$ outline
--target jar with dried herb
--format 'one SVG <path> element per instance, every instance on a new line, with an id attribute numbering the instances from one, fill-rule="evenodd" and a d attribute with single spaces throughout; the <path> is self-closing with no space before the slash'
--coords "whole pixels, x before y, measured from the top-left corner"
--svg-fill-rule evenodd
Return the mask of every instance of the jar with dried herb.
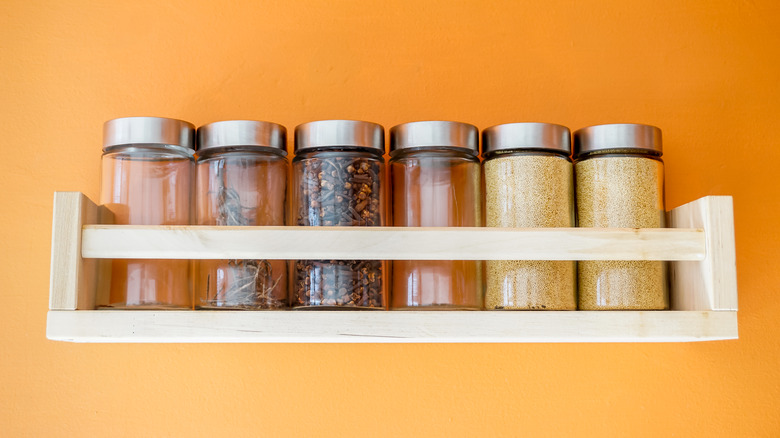
<path id="1" fill-rule="evenodd" d="M 286 129 L 278 124 L 258 121 L 234 120 L 212 123 L 198 128 L 198 150 L 196 190 L 196 224 L 201 225 L 234 226 L 285 226 L 287 164 L 286 153 Z M 196 262 L 195 306 L 204 309 L 279 309 L 288 307 L 287 282 L 287 262 L 283 260 L 232 260 L 200 260 Z"/>
<path id="2" fill-rule="evenodd" d="M 120 225 L 189 225 L 191 218 L 191 185 L 193 181 L 195 130 L 193 125 L 181 120 L 153 117 L 129 117 L 111 120 L 105 123 L 102 166 L 101 202 L 113 213 L 114 223 Z M 111 261 L 111 277 L 108 301 L 98 301 L 97 306 L 101 308 L 179 309 L 192 307 L 192 292 L 188 260 L 117 259 Z"/>
<path id="3" fill-rule="evenodd" d="M 481 171 L 478 156 L 478 131 L 476 127 L 465 123 L 442 121 L 425 121 L 402 124 L 394 127 L 390 130 L 391 151 L 390 165 L 393 225 L 408 227 L 482 227 L 481 192 Z M 482 262 L 465 260 L 395 260 L 393 264 L 392 308 L 412 310 L 475 310 L 483 307 Z"/>
<path id="4" fill-rule="evenodd" d="M 526 228 L 549 227 L 571 227 L 575 226 L 573 169 L 569 128 L 560 125 L 544 123 L 513 123 L 494 126 L 483 131 L 483 153 L 486 188 L 486 223 L 488 227 L 511 227 Z M 486 309 L 577 310 L 576 265 L 575 261 L 515 260 L 492 260 L 486 262 L 487 268 Z"/>
<path id="5" fill-rule="evenodd" d="M 659 228 L 665 226 L 664 183 L 661 130 L 653 126 L 637 124 L 594 125 L 574 132 L 575 169 L 578 224 L 582 227 L 639 228 Z M 662 261 L 583 261 L 578 264 L 579 296 L 579 308 L 583 310 L 668 310 L 667 263 Z"/>
<path id="6" fill-rule="evenodd" d="M 293 161 L 292 213 L 298 226 L 381 226 L 385 224 L 384 163 L 384 127 L 375 123 L 347 120 L 323 120 L 298 125 L 295 131 L 295 156 Z M 299 260 L 294 263 L 292 306 L 298 308 L 337 308 L 386 309 L 385 278 L 385 261 L 373 260 Z"/>

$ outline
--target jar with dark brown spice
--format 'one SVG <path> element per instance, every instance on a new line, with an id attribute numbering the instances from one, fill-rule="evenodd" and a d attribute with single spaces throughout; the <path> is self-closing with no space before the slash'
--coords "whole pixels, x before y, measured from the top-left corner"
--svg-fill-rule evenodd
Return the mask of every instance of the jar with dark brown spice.
<path id="1" fill-rule="evenodd" d="M 383 181 L 385 177 L 384 152 L 384 128 L 376 123 L 347 120 L 325 120 L 302 124 L 295 128 L 295 152 L 291 200 L 293 218 L 297 226 L 381 226 L 385 224 L 385 197 Z M 299 260 L 294 262 L 291 306 L 301 308 L 363 308 L 386 309 L 385 278 L 385 261 L 373 260 Z"/>

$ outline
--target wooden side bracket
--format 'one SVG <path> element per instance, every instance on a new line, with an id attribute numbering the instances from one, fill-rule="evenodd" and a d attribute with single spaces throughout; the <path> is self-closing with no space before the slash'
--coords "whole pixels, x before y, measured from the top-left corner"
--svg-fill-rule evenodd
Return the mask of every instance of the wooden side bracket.
<path id="1" fill-rule="evenodd" d="M 98 294 L 107 291 L 110 271 L 107 267 L 111 260 L 93 259 L 83 259 L 81 255 L 82 229 L 85 224 L 99 224 L 111 221 L 113 215 L 104 207 L 98 206 L 80 192 L 55 192 L 53 212 L 49 306 L 49 310 L 94 310 Z"/>
<path id="2" fill-rule="evenodd" d="M 737 296 L 736 263 L 733 211 L 733 200 L 731 196 L 707 196 L 669 211 L 669 226 L 675 228 L 703 228 L 705 235 L 706 255 L 703 261 L 681 261 L 671 262 L 670 272 L 671 288 L 671 310 L 700 310 L 737 311 Z"/>

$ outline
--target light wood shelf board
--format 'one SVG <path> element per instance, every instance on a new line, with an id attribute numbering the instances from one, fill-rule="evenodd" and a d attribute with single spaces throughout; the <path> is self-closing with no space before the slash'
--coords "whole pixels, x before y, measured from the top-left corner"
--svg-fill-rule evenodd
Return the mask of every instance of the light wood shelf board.
<path id="1" fill-rule="evenodd" d="M 473 311 L 259 311 L 102 311 L 49 311 L 46 337 L 53 340 L 77 342 L 148 343 L 463 343 L 612 342 L 681 342 L 737 339 L 737 312 L 695 311 Z"/>

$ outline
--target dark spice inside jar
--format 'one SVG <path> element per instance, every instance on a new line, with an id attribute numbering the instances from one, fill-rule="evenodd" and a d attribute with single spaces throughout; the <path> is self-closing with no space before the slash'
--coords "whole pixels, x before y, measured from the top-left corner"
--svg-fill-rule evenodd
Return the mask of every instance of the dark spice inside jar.
<path id="1" fill-rule="evenodd" d="M 383 307 L 382 298 L 382 261 L 336 260 L 326 261 L 302 260 L 296 263 L 296 292 L 294 306 L 346 306 L 379 308 Z"/>
<path id="2" fill-rule="evenodd" d="M 301 226 L 382 226 L 381 162 L 376 158 L 341 156 L 309 157 L 298 164 L 298 201 L 296 207 L 296 224 Z M 300 260 L 295 263 L 295 290 L 292 306 L 326 306 L 383 308 L 384 304 L 382 286 L 382 261 L 352 260 Z"/>

